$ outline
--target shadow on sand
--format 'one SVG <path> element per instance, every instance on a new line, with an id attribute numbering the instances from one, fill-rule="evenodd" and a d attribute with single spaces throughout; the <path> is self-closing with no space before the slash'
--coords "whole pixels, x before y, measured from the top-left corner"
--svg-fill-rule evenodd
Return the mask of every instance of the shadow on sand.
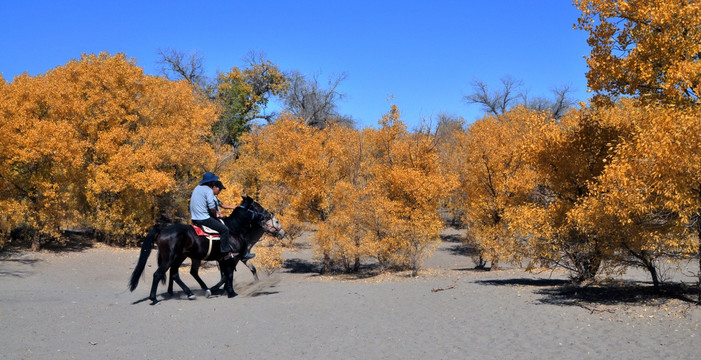
<path id="1" fill-rule="evenodd" d="M 58 253 L 65 252 L 79 252 L 93 247 L 98 242 L 95 231 L 90 229 L 74 228 L 76 229 L 63 230 L 59 238 L 51 240 L 44 239 L 40 240 L 40 249 Z M 33 232 L 25 228 L 13 229 L 11 242 L 7 247 L 0 252 L 0 256 L 6 253 L 16 253 L 20 252 L 24 253 L 31 252 L 33 248 Z"/>
<path id="2" fill-rule="evenodd" d="M 0 257 L 0 277 L 8 276 L 7 277 L 23 278 L 34 274 L 34 271 L 30 269 L 35 265 L 43 261 L 44 260 L 37 259 L 24 255 L 19 255 L 19 257 L 11 257 L 6 254 Z"/>
<path id="3" fill-rule="evenodd" d="M 290 259 L 286 259 L 282 267 L 289 273 L 298 274 L 318 274 L 321 272 L 322 268 L 321 264 L 297 258 Z"/>
<path id="4" fill-rule="evenodd" d="M 340 281 L 347 280 L 359 280 L 375 278 L 375 277 L 390 273 L 398 277 L 414 278 L 410 270 L 399 271 L 383 268 L 378 262 L 361 264 L 357 271 L 347 272 L 337 266 L 332 266 L 332 270 L 324 272 L 322 264 L 298 258 L 284 260 L 283 268 L 287 273 L 296 274 L 306 274 L 312 276 L 323 276 L 321 275 L 331 276 Z"/>
<path id="5" fill-rule="evenodd" d="M 539 303 L 562 306 L 584 306 L 584 304 L 605 305 L 611 306 L 618 305 L 662 305 L 674 299 L 689 303 L 695 303 L 698 298 L 698 287 L 683 283 L 673 283 L 661 285 L 659 290 L 654 289 L 651 283 L 641 282 L 620 281 L 582 286 L 576 285 L 567 280 L 555 279 L 538 279 L 516 278 L 514 279 L 486 280 L 475 281 L 478 284 L 492 286 L 519 286 L 531 288 L 534 294 L 542 295 Z"/>
<path id="6" fill-rule="evenodd" d="M 478 256 L 479 254 L 475 247 L 471 246 L 465 244 L 464 237 L 458 234 L 443 234 L 440 236 L 442 243 L 450 245 L 443 249 L 443 251 L 448 251 L 451 255 L 458 256 Z"/>

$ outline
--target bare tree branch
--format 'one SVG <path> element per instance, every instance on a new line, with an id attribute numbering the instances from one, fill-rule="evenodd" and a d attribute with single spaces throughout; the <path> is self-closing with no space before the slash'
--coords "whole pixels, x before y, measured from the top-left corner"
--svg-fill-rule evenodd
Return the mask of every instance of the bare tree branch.
<path id="1" fill-rule="evenodd" d="M 498 115 L 505 113 L 517 100 L 522 95 L 517 91 L 522 85 L 521 81 L 517 81 L 510 77 L 501 78 L 502 89 L 491 93 L 487 84 L 479 80 L 472 81 L 473 93 L 465 96 L 464 100 L 471 104 L 480 104 L 487 113 Z"/>
<path id="2" fill-rule="evenodd" d="M 567 85 L 552 89 L 551 92 L 555 95 L 553 100 L 543 97 L 528 98 L 527 92 L 521 91 L 522 83 L 510 77 L 506 77 L 501 80 L 502 85 L 500 89 L 491 92 L 487 84 L 478 80 L 473 81 L 472 86 L 474 92 L 464 97 L 465 101 L 470 104 L 477 104 L 481 105 L 484 111 L 490 114 L 497 115 L 502 115 L 511 108 L 517 105 L 522 105 L 534 110 L 545 111 L 549 111 L 554 119 L 560 119 L 565 113 L 574 103 L 569 96 L 572 92 L 571 87 Z"/>
<path id="3" fill-rule="evenodd" d="M 204 74 L 203 57 L 199 56 L 197 52 L 193 52 L 186 60 L 186 55 L 173 49 L 159 49 L 158 53 L 160 57 L 159 63 L 161 64 L 161 73 L 168 78 L 172 80 L 182 79 L 186 80 L 194 85 L 200 85 L 205 78 Z"/>
<path id="4" fill-rule="evenodd" d="M 346 96 L 336 90 L 341 82 L 348 77 L 345 73 L 338 76 L 328 78 L 327 88 L 320 88 L 319 83 L 318 76 L 316 75 L 309 79 L 296 70 L 288 75 L 291 85 L 284 99 L 285 104 L 288 110 L 294 115 L 303 119 L 310 126 L 323 128 L 330 122 L 338 122 L 346 124 L 352 123 L 352 119 L 339 115 L 337 111 L 337 102 Z"/>

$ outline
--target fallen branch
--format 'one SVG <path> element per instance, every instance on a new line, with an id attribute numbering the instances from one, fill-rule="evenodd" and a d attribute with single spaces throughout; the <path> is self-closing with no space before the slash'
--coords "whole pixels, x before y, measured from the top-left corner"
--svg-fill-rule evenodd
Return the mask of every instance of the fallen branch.
<path id="1" fill-rule="evenodd" d="M 609 308 L 605 309 L 599 309 L 591 307 L 588 306 L 580 303 L 576 304 L 590 311 L 591 315 L 592 314 L 595 312 L 606 312 L 613 313 L 617 310 Z"/>
<path id="2" fill-rule="evenodd" d="M 452 289 L 456 287 L 456 284 L 459 279 L 459 278 L 460 277 L 456 278 L 451 286 L 444 288 L 438 287 L 431 289 L 432 292 L 436 292 L 441 291 Z"/>

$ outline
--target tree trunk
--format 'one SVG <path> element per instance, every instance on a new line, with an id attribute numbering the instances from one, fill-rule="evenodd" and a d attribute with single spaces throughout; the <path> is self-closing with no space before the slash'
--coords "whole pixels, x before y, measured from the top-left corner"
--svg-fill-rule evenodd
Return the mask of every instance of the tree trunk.
<path id="1" fill-rule="evenodd" d="M 41 248 L 40 235 L 38 231 L 35 231 L 33 235 L 32 236 L 31 247 L 32 251 L 39 251 Z"/>
<path id="2" fill-rule="evenodd" d="M 326 274 L 324 273 L 330 272 L 331 268 L 331 259 L 329 255 L 328 254 L 324 254 L 323 266 L 321 272 L 321 274 Z"/>
<path id="3" fill-rule="evenodd" d="M 697 274 L 698 280 L 696 283 L 696 291 L 698 291 L 697 295 L 696 304 L 701 306 L 701 207 L 696 212 L 696 235 L 698 239 L 699 243 L 699 249 L 698 254 L 696 254 L 699 258 L 699 269 Z M 700 201 L 701 199 L 701 187 L 697 193 Z"/>
<path id="4" fill-rule="evenodd" d="M 592 258 L 580 259 L 579 262 L 574 264 L 577 270 L 575 275 L 573 279 L 572 278 L 573 282 L 580 285 L 585 286 L 593 282 L 597 274 L 600 267 L 601 261 L 599 257 Z"/>
<path id="5" fill-rule="evenodd" d="M 499 260 L 498 258 L 494 258 L 492 261 L 492 264 L 490 268 L 490 272 L 492 270 L 499 270 Z"/>
<path id="6" fill-rule="evenodd" d="M 701 224 L 696 225 L 698 229 L 699 247 L 697 257 L 698 255 L 699 268 L 697 274 L 698 279 L 697 284 L 697 305 L 701 305 Z"/>
<path id="7" fill-rule="evenodd" d="M 481 254 L 476 257 L 473 257 L 473 262 L 474 260 L 476 264 L 475 269 L 478 270 L 485 270 L 486 268 L 486 261 Z"/>
<path id="8" fill-rule="evenodd" d="M 698 208 L 696 216 L 697 220 L 696 225 L 697 223 L 697 239 L 699 243 L 699 247 L 697 257 L 698 255 L 699 267 L 697 274 L 698 279 L 697 284 L 697 304 L 701 306 L 701 208 Z M 701 189 L 699 189 L 697 195 L 701 201 Z"/>
<path id="9" fill-rule="evenodd" d="M 658 294 L 660 293 L 660 283 L 656 268 L 652 262 L 650 262 L 648 266 L 646 263 L 646 268 L 650 273 L 653 283 L 653 288 L 655 293 Z"/>
<path id="10" fill-rule="evenodd" d="M 644 250 L 639 251 L 641 252 L 636 252 L 629 250 L 630 253 L 641 262 L 644 268 L 650 273 L 653 284 L 654 293 L 659 294 L 660 292 L 660 281 L 657 269 L 655 264 L 654 259 L 649 253 Z"/>

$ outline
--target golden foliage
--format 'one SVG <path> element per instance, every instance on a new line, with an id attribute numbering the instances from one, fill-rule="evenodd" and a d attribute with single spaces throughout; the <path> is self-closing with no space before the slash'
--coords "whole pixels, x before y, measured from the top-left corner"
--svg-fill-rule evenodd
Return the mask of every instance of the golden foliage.
<path id="1" fill-rule="evenodd" d="M 609 144 L 610 158 L 601 166 L 603 170 L 587 187 L 589 193 L 569 212 L 568 221 L 579 231 L 590 234 L 599 244 L 600 256 L 617 265 L 634 264 L 648 268 L 657 286 L 654 259 L 665 254 L 699 254 L 699 215 L 696 155 L 698 144 L 696 124 L 699 118 L 698 103 L 701 86 L 701 66 L 698 55 L 701 51 L 701 6 L 695 1 L 660 0 L 648 1 L 594 0 L 576 0 L 574 4 L 582 11 L 577 27 L 589 32 L 589 43 L 592 49 L 587 61 L 589 68 L 587 75 L 588 85 L 598 95 L 593 99 L 595 104 L 611 108 L 598 110 L 599 121 L 617 122 L 624 133 L 617 143 Z M 623 99 L 615 104 L 613 100 L 621 95 L 635 96 L 637 103 Z"/>
<path id="2" fill-rule="evenodd" d="M 231 173 L 232 180 L 241 184 L 244 192 L 260 199 L 263 204 L 275 213 L 284 224 L 289 236 L 293 236 L 302 230 L 304 221 L 315 223 L 327 218 L 329 213 L 329 199 L 332 183 L 338 175 L 334 169 L 329 169 L 332 165 L 332 160 L 324 150 L 328 140 L 328 132 L 306 126 L 299 120 L 284 114 L 274 125 L 255 130 L 243 136 L 240 154 Z"/>
<path id="3" fill-rule="evenodd" d="M 213 154 L 205 142 L 211 122 L 216 118 L 215 107 L 195 95 L 187 82 L 174 83 L 158 77 L 145 76 L 140 68 L 120 54 L 113 56 L 103 53 L 98 55 L 88 55 L 36 77 L 22 75 L 3 87 L 0 108 L 3 114 L 1 129 L 6 135 L 1 144 L 2 187 L 9 191 L 3 192 L 2 205 L 7 207 L 15 225 L 23 224 L 35 229 L 44 236 L 56 237 L 62 229 L 87 223 L 107 236 L 119 238 L 141 233 L 165 212 L 178 213 L 177 193 L 184 190 L 195 176 L 199 175 Z"/>
<path id="4" fill-rule="evenodd" d="M 588 42 L 592 49 L 587 61 L 589 68 L 587 75 L 588 85 L 594 92 L 614 95 L 633 95 L 676 103 L 680 102 L 697 101 L 701 90 L 701 66 L 698 55 L 701 51 L 701 30 L 698 25 L 701 21 L 701 7 L 696 1 L 662 0 L 577 0 L 573 2 L 582 13 L 579 19 L 578 27 L 589 32 Z"/>
<path id="5" fill-rule="evenodd" d="M 558 122 L 549 120 L 530 132 L 525 150 L 526 159 L 538 175 L 539 186 L 525 206 L 515 209 L 516 227 L 521 235 L 526 237 L 534 264 L 547 266 L 558 265 L 572 270 L 578 280 L 590 279 L 598 273 L 611 255 L 612 248 L 608 240 L 578 225 L 573 219 L 582 205 L 592 195 L 593 190 L 606 166 L 615 155 L 615 147 L 631 135 L 631 124 L 625 117 L 613 116 L 604 110 L 583 108 L 569 113 Z M 625 110 L 615 115 L 626 115 Z M 531 215 L 535 221 L 527 221 Z"/>
<path id="6" fill-rule="evenodd" d="M 699 241 L 697 224 L 701 202 L 701 168 L 698 162 L 701 143 L 698 120 L 701 115 L 697 107 L 685 108 L 657 106 L 642 106 L 638 103 L 630 102 L 625 104 L 620 112 L 637 114 L 632 119 L 635 131 L 631 137 L 617 147 L 615 157 L 602 175 L 596 189 L 596 197 L 585 204 L 580 223 L 612 237 L 616 242 L 616 248 L 651 254 L 697 254 Z"/>
<path id="7" fill-rule="evenodd" d="M 264 268 L 268 274 L 272 273 L 275 270 L 281 268 L 283 264 L 282 253 L 283 248 L 279 242 L 281 241 L 276 238 L 269 236 L 264 236 L 255 246 L 256 250 L 255 251 L 256 255 L 254 263 Z"/>
<path id="8" fill-rule="evenodd" d="M 367 130 L 370 158 L 369 170 L 370 178 L 367 184 L 368 197 L 366 208 L 371 213 L 364 218 L 369 219 L 368 230 L 375 244 L 374 255 L 384 266 L 412 269 L 415 275 L 426 257 L 433 253 L 440 240 L 439 235 L 442 223 L 438 213 L 439 206 L 457 184 L 452 177 L 445 177 L 440 168 L 439 156 L 435 137 L 429 133 L 419 132 L 409 133 L 401 121 L 398 109 L 394 106 L 380 121 L 381 128 L 377 130 Z"/>
<path id="9" fill-rule="evenodd" d="M 521 260 L 524 251 L 518 251 L 518 245 L 505 218 L 508 209 L 521 203 L 535 186 L 535 172 L 525 163 L 522 149 L 528 129 L 533 126 L 538 126 L 545 122 L 545 114 L 519 107 L 501 116 L 489 116 L 474 122 L 468 130 L 459 137 L 459 145 L 462 152 L 460 166 L 457 170 L 460 180 L 460 187 L 464 205 L 464 214 L 470 240 L 476 243 L 483 259 L 491 262 L 495 268 L 501 259 L 516 262 Z"/>
<path id="10" fill-rule="evenodd" d="M 219 77 L 218 99 L 206 99 L 187 82 L 173 82 L 150 76 L 123 55 L 87 55 L 39 76 L 20 75 L 8 83 L 0 76 L 0 248 L 11 231 L 24 227 L 38 248 L 44 240 L 58 239 L 64 230 L 87 225 L 109 239 L 127 239 L 141 233 L 161 217 L 175 219 L 186 214 L 187 194 L 204 170 L 216 170 L 229 189 L 220 198 L 232 205 L 242 193 L 258 199 L 280 219 L 291 239 L 310 227 L 317 230 L 311 241 L 326 270 L 358 271 L 362 264 L 373 261 L 385 268 L 418 270 L 440 242 L 441 206 L 462 212 L 470 240 L 476 244 L 483 260 L 541 266 L 570 268 L 575 278 L 586 280 L 603 271 L 613 272 L 632 263 L 651 269 L 660 255 L 697 256 L 701 251 L 701 114 L 697 104 L 701 83 L 699 5 L 693 2 L 666 0 L 642 1 L 576 0 L 575 5 L 582 11 L 578 27 L 590 32 L 589 87 L 600 95 L 636 95 L 636 99 L 609 100 L 574 109 L 556 121 L 544 113 L 518 106 L 503 114 L 482 118 L 464 130 L 460 121 L 448 119 L 449 129 L 408 131 L 395 105 L 379 120 L 378 127 L 360 130 L 334 125 L 318 130 L 285 113 L 274 123 L 246 132 L 270 96 L 283 93 L 288 85 L 285 76 L 270 62 L 262 61 L 247 69 L 233 68 Z M 257 262 L 270 270 L 281 266 L 282 242 L 267 237 L 259 246 Z M 234 152 L 212 137 L 213 126 L 216 133 L 241 144 Z"/>
<path id="11" fill-rule="evenodd" d="M 524 109 L 515 109 L 499 117 L 488 117 L 474 123 L 461 139 L 466 161 L 460 171 L 460 185 L 465 197 L 465 215 L 469 234 L 486 258 L 493 261 L 504 259 L 518 263 L 524 259 L 530 260 L 529 268 L 560 266 L 571 270 L 575 279 L 588 280 L 602 272 L 613 272 L 630 265 L 642 266 L 650 271 L 656 284 L 655 259 L 664 254 L 693 255 L 699 253 L 698 219 L 701 206 L 701 169 L 699 165 L 699 110 L 695 107 L 652 106 L 633 100 L 621 100 L 614 107 L 574 109 L 559 121 L 549 119 L 542 114 Z"/>
<path id="12" fill-rule="evenodd" d="M 375 258 L 384 266 L 418 270 L 424 258 L 436 246 L 441 225 L 437 212 L 441 197 L 453 185 L 440 172 L 435 142 L 429 134 L 409 134 L 400 120 L 398 111 L 394 108 L 381 122 L 381 129 L 360 131 L 340 126 L 329 126 L 322 130 L 307 126 L 300 120 L 286 115 L 273 124 L 243 137 L 241 155 L 237 161 L 235 179 L 246 185 L 245 189 L 276 205 L 278 213 L 298 223 L 307 222 L 318 224 L 318 230 L 314 238 L 315 250 L 328 269 L 336 264 L 347 271 L 356 271 L 364 259 Z"/>

